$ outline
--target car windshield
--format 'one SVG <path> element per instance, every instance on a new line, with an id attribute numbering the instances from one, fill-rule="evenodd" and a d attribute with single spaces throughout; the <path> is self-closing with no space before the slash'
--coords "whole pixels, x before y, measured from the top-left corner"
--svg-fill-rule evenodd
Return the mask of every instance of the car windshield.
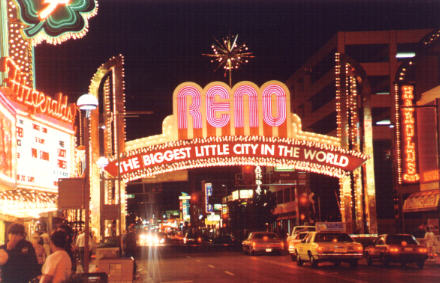
<path id="1" fill-rule="evenodd" d="M 300 233 L 297 238 L 301 240 L 305 238 L 305 236 L 309 233 Z"/>
<path id="2" fill-rule="evenodd" d="M 352 238 L 347 234 L 343 233 L 329 233 L 323 232 L 325 233 L 318 233 L 315 238 L 315 242 L 353 242 Z"/>
<path id="3" fill-rule="evenodd" d="M 408 244 L 417 244 L 417 242 L 412 235 L 389 235 L 386 239 L 386 243 L 389 244 L 400 245 L 403 243 L 401 242 L 406 242 Z"/>
<path id="4" fill-rule="evenodd" d="M 269 239 L 276 239 L 279 237 L 274 233 L 256 233 L 255 235 L 254 233 L 253 239 L 262 239 L 266 237 Z"/>

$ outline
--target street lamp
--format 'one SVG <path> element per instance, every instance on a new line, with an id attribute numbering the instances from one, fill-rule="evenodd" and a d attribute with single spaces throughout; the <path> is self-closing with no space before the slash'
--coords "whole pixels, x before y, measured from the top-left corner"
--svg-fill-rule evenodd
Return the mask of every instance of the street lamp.
<path id="1" fill-rule="evenodd" d="M 84 257 L 84 273 L 88 273 L 89 269 L 89 236 L 90 206 L 89 201 L 90 203 L 90 145 L 89 141 L 90 137 L 90 117 L 91 111 L 96 109 L 98 106 L 98 100 L 94 95 L 90 94 L 82 94 L 78 99 L 76 104 L 79 109 L 85 113 L 84 120 L 84 135 L 85 157 L 85 178 L 83 188 L 84 201 L 85 215 L 85 223 L 84 232 L 85 236 Z"/>

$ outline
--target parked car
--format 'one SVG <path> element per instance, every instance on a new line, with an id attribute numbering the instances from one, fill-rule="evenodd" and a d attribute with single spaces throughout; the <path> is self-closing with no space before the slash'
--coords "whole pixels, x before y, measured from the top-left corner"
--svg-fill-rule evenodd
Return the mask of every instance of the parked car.
<path id="1" fill-rule="evenodd" d="M 377 234 L 350 234 L 350 237 L 355 241 L 361 244 L 362 244 L 364 251 L 364 256 L 367 248 L 374 245 L 375 241 L 377 240 L 378 236 Z"/>
<path id="2" fill-rule="evenodd" d="M 229 248 L 236 247 L 237 245 L 235 238 L 232 235 L 228 234 L 222 234 L 224 235 L 220 235 L 210 240 L 210 242 L 211 246 L 216 247 L 225 247 Z"/>
<path id="3" fill-rule="evenodd" d="M 388 266 L 392 262 L 399 262 L 404 266 L 409 263 L 416 263 L 419 268 L 422 269 L 426 260 L 428 257 L 428 252 L 427 248 L 419 244 L 413 235 L 409 234 L 384 234 L 379 236 L 374 244 L 366 249 L 365 253 L 367 258 L 368 265 L 372 265 L 374 261 L 380 261 L 384 266 Z"/>
<path id="4" fill-rule="evenodd" d="M 362 258 L 363 254 L 363 248 L 361 244 L 356 242 L 347 234 L 343 232 L 331 231 L 322 231 L 318 232 L 309 232 L 303 240 L 296 245 L 297 257 L 297 264 L 301 267 L 306 260 L 311 263 L 312 267 L 317 267 L 320 262 L 328 261 L 332 262 L 336 265 L 338 265 L 342 262 L 348 262 L 352 267 L 356 267 L 358 264 L 358 260 Z"/>
<path id="5" fill-rule="evenodd" d="M 198 232 L 187 232 L 182 239 L 183 244 L 184 246 L 193 247 L 198 247 L 205 246 L 208 244 L 208 240 L 201 232 L 197 231 Z"/>
<path id="6" fill-rule="evenodd" d="M 314 226 L 294 226 L 292 230 L 290 236 L 288 233 L 287 236 L 288 236 L 286 240 L 287 240 L 288 243 L 291 240 L 295 239 L 298 234 L 300 233 L 312 231 L 316 231 L 316 227 Z"/>
<path id="7" fill-rule="evenodd" d="M 283 239 L 279 237 L 276 233 L 270 232 L 253 232 L 248 235 L 250 236 L 242 242 L 242 246 L 243 252 L 247 253 L 250 255 L 254 255 L 258 253 L 277 253 L 281 254 L 284 249 L 284 243 Z"/>
<path id="8" fill-rule="evenodd" d="M 308 233 L 309 232 L 300 232 L 296 234 L 295 237 L 290 237 L 287 239 L 287 243 L 288 251 L 293 261 L 296 261 L 297 256 L 296 245 L 300 243 L 305 237 Z"/>

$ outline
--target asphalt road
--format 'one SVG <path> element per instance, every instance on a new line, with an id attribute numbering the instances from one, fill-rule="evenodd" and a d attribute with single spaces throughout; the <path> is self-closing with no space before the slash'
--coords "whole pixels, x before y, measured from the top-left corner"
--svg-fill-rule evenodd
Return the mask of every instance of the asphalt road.
<path id="1" fill-rule="evenodd" d="M 396 264 L 389 267 L 384 267 L 379 264 L 369 267 L 363 259 L 357 268 L 352 268 L 343 263 L 337 267 L 332 264 L 321 263 L 318 268 L 313 268 L 307 263 L 302 267 L 297 266 L 288 255 L 272 255 L 248 256 L 238 251 L 228 250 L 212 250 L 186 249 L 174 247 L 162 247 L 158 248 L 143 249 L 142 254 L 137 258 L 138 272 L 138 278 L 135 282 L 189 283 L 194 282 L 212 283 L 223 282 L 262 282 L 266 283 L 273 282 L 346 282 L 359 283 L 363 282 L 388 283 L 396 282 L 400 283 L 409 282 L 440 282 L 440 266 L 427 263 L 424 269 L 420 270 L 414 265 L 408 265 L 405 269 Z"/>

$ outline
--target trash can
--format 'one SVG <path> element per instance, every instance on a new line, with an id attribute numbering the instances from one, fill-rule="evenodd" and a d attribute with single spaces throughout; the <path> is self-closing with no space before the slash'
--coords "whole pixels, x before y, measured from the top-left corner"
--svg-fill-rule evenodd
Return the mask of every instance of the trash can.
<path id="1" fill-rule="evenodd" d="M 108 277 L 108 282 L 113 282 L 124 283 L 133 281 L 133 277 L 134 259 L 132 258 L 125 258 L 119 257 L 121 258 L 103 258 L 98 261 L 98 268 L 99 272 L 105 272 Z"/>

